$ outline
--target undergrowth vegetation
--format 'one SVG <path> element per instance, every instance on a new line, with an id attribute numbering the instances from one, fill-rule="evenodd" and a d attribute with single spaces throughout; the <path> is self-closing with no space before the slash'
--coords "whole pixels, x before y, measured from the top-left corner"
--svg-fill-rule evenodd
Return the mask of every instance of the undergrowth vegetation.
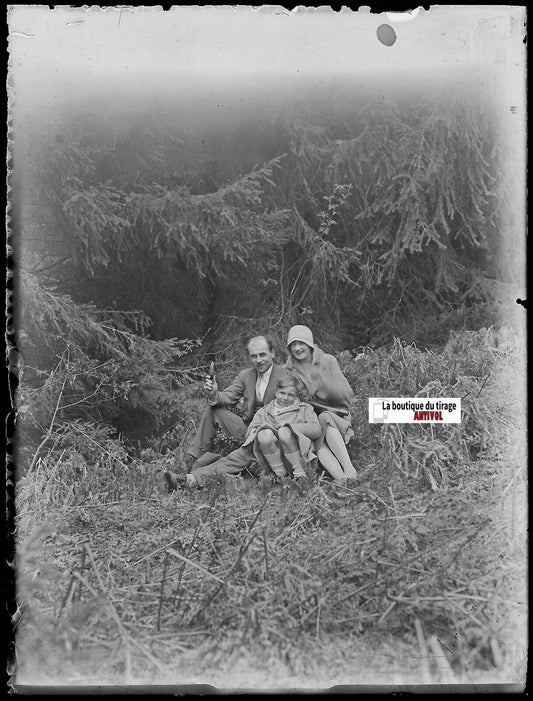
<path id="1" fill-rule="evenodd" d="M 524 385 L 525 349 L 515 330 L 487 328 L 476 332 L 454 332 L 439 353 L 396 341 L 389 347 L 340 353 L 339 361 L 356 394 L 353 409 L 356 437 L 350 449 L 361 478 L 354 487 L 335 486 L 317 473 L 305 484 L 273 483 L 267 478 L 210 478 L 205 489 L 167 495 L 160 474 L 181 455 L 203 403 L 189 386 L 181 397 L 191 419 L 182 419 L 140 453 L 131 455 L 119 439 L 95 423 L 77 421 L 54 429 L 52 439 L 17 482 L 18 587 L 16 676 L 18 683 L 113 684 L 207 683 L 223 687 L 289 686 L 314 687 L 360 683 L 475 683 L 524 680 L 526 600 L 525 451 Z M 371 397 L 462 397 L 461 425 L 369 425 L 367 398 Z"/>

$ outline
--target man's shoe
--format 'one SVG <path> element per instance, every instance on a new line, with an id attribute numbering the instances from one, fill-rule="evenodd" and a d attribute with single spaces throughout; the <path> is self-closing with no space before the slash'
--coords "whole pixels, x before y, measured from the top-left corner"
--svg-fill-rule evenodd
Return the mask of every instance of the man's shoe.
<path id="1" fill-rule="evenodd" d="M 185 477 L 169 471 L 164 471 L 163 475 L 165 480 L 168 492 L 170 493 L 174 491 L 184 489 L 186 485 L 186 479 Z"/>
<path id="2" fill-rule="evenodd" d="M 186 473 L 190 473 L 192 471 L 195 461 L 196 463 L 197 458 L 191 455 L 187 454 L 186 455 L 183 461 Z"/>

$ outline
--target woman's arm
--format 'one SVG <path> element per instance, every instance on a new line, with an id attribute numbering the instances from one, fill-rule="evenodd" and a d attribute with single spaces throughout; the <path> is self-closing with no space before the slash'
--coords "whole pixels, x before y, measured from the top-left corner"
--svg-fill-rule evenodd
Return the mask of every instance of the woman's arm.
<path id="1" fill-rule="evenodd" d="M 350 403 L 354 395 L 353 391 L 342 371 L 337 361 L 332 355 L 324 354 L 319 365 L 315 369 L 317 380 L 317 388 L 313 396 L 309 401 L 313 405 L 318 409 L 318 414 L 322 410 L 331 410 L 339 413 L 348 415 L 349 411 Z"/>
<path id="2" fill-rule="evenodd" d="M 335 385 L 344 395 L 344 393 L 351 398 L 354 394 L 353 390 L 347 379 L 343 373 L 337 360 L 334 356 L 329 356 L 330 364 L 330 371 L 332 375 L 335 380 Z"/>

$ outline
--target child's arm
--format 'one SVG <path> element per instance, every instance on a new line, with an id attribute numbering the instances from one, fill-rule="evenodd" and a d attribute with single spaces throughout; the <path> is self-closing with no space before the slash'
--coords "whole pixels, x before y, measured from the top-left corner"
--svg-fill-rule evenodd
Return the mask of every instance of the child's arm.
<path id="1" fill-rule="evenodd" d="M 268 416 L 265 410 L 265 406 L 257 411 L 248 427 L 243 444 L 245 446 L 251 443 L 254 439 L 258 432 L 260 428 L 267 427 L 272 427 L 268 421 Z"/>
<path id="2" fill-rule="evenodd" d="M 322 430 L 318 418 L 311 405 L 307 403 L 303 405 L 303 421 L 287 424 L 291 426 L 294 431 L 302 434 L 308 437 L 312 440 L 316 440 L 320 437 Z"/>

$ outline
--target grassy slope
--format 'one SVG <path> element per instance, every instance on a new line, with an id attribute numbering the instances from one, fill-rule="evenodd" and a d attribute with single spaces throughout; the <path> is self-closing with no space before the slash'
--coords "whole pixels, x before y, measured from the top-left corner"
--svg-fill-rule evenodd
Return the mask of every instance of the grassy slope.
<path id="1" fill-rule="evenodd" d="M 487 413 L 462 423 L 462 433 L 412 435 L 408 430 L 365 437 L 363 425 L 356 460 L 362 469 L 360 483 L 349 489 L 314 480 L 303 488 L 289 483 L 275 486 L 268 480 L 215 479 L 202 491 L 167 496 L 160 477 L 166 458 L 152 451 L 150 462 L 107 465 L 107 480 L 98 479 L 96 464 L 80 474 L 76 456 L 41 461 L 32 475 L 19 481 L 19 598 L 25 605 L 17 636 L 18 661 L 17 682 L 47 684 L 170 684 L 205 683 L 227 688 L 324 688 L 337 684 L 496 683 L 525 681 L 525 552 L 526 544 L 524 459 L 517 442 L 524 428 L 509 408 L 508 347 L 491 339 L 479 344 L 484 368 L 488 349 L 508 353 L 502 371 L 484 383 L 485 409 L 499 421 L 491 425 Z M 386 363 L 404 363 L 399 372 L 403 382 L 413 360 L 405 350 L 388 352 Z M 384 374 L 376 354 L 361 361 Z M 473 365 L 466 376 L 485 382 Z M 412 462 L 394 459 L 403 454 L 416 456 Z M 477 430 L 481 425 L 491 432 L 492 441 Z"/>

